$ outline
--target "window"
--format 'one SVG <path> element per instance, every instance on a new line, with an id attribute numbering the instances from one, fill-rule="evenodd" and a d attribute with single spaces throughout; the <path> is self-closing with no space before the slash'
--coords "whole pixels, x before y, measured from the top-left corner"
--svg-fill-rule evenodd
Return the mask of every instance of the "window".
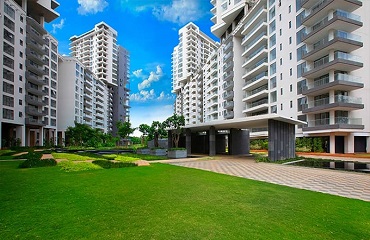
<path id="1" fill-rule="evenodd" d="M 290 84 L 290 92 L 292 92 L 293 86 L 292 88 L 292 84 Z"/>
<path id="2" fill-rule="evenodd" d="M 12 84 L 6 83 L 8 82 L 3 82 L 3 92 L 11 94 L 14 94 L 14 85 Z"/>
<path id="3" fill-rule="evenodd" d="M 291 13 L 291 5 L 289 5 L 289 9 L 288 12 Z"/>
<path id="4" fill-rule="evenodd" d="M 20 110 L 19 112 L 19 116 L 20 118 L 23 117 L 23 114 Z"/>
<path id="5" fill-rule="evenodd" d="M 289 59 L 292 60 L 292 53 L 290 51 L 289 55 Z"/>
<path id="6" fill-rule="evenodd" d="M 12 69 L 14 69 L 14 60 L 4 55 L 3 56 L 3 65 L 8 67 Z"/>
<path id="7" fill-rule="evenodd" d="M 19 81 L 23 81 L 23 76 L 21 75 L 19 75 Z"/>
<path id="8" fill-rule="evenodd" d="M 276 73 L 276 63 L 274 63 L 270 65 L 270 75 L 272 75 Z"/>
<path id="9" fill-rule="evenodd" d="M 20 28 L 20 33 L 23 34 L 23 28 Z"/>
<path id="10" fill-rule="evenodd" d="M 301 94 L 303 89 L 306 85 L 306 79 L 305 79 L 303 80 L 302 80 L 298 82 L 297 83 L 297 94 Z"/>
<path id="11" fill-rule="evenodd" d="M 282 15 L 280 13 L 279 15 L 279 21 L 283 20 L 282 19 Z"/>
<path id="12" fill-rule="evenodd" d="M 283 73 L 280 73 L 280 80 L 283 80 Z"/>
<path id="13" fill-rule="evenodd" d="M 290 68 L 290 76 L 292 76 L 292 68 Z"/>
<path id="14" fill-rule="evenodd" d="M 23 64 L 21 63 L 19 63 L 19 69 L 23 69 Z"/>
<path id="15" fill-rule="evenodd" d="M 280 91 L 281 95 L 283 95 L 283 88 L 281 88 Z"/>
<path id="16" fill-rule="evenodd" d="M 298 111 L 302 111 L 303 109 L 307 108 L 307 99 L 306 97 L 302 97 L 302 98 L 297 99 L 297 109 Z"/>
<path id="17" fill-rule="evenodd" d="M 20 16 L 20 21 L 23 22 L 23 16 Z"/>
<path id="18" fill-rule="evenodd" d="M 23 91 L 23 90 L 20 86 L 19 88 L 19 93 L 22 93 Z"/>
<path id="19" fill-rule="evenodd" d="M 272 61 L 276 59 L 276 48 L 274 48 L 274 49 L 270 51 L 270 61 Z"/>
<path id="20" fill-rule="evenodd" d="M 297 61 L 301 60 L 303 55 L 306 53 L 306 45 L 304 45 L 300 47 L 297 49 Z"/>
<path id="21" fill-rule="evenodd" d="M 13 19 L 15 19 L 15 10 L 8 5 L 7 3 L 4 3 L 4 11 L 7 15 Z"/>
<path id="22" fill-rule="evenodd" d="M 9 96 L 3 95 L 3 105 L 6 106 L 10 107 L 14 107 L 14 98 Z"/>
<path id="23" fill-rule="evenodd" d="M 283 59 L 281 57 L 280 59 L 280 65 L 284 64 L 283 63 Z"/>
<path id="24" fill-rule="evenodd" d="M 23 102 L 20 98 L 19 101 L 19 105 L 23 105 Z"/>
<path id="25" fill-rule="evenodd" d="M 290 30 L 292 26 L 292 22 L 290 21 L 289 21 L 289 28 Z"/>
<path id="26" fill-rule="evenodd" d="M 9 81 L 14 82 L 14 74 L 13 72 L 8 70 L 4 68 L 3 69 L 3 79 L 5 79 Z"/>
<path id="27" fill-rule="evenodd" d="M 292 44 L 292 37 L 289 37 L 289 44 Z"/>
<path id="28" fill-rule="evenodd" d="M 283 47 L 282 48 L 282 43 L 280 43 L 280 51 L 282 51 Z"/>
<path id="29" fill-rule="evenodd" d="M 280 107 L 282 111 L 283 109 L 283 104 L 280 104 Z"/>
<path id="30" fill-rule="evenodd" d="M 23 52 L 21 51 L 20 50 L 19 55 L 22 59 L 23 57 Z"/>
<path id="31" fill-rule="evenodd" d="M 23 40 L 20 40 L 20 45 L 23 46 Z"/>
<path id="32" fill-rule="evenodd" d="M 306 62 L 304 62 L 298 65 L 297 66 L 297 78 L 301 77 L 302 75 L 305 71 L 306 66 Z"/>
<path id="33" fill-rule="evenodd" d="M 281 37 L 282 35 L 282 29 L 279 29 L 279 33 Z"/>
<path id="34" fill-rule="evenodd" d="M 290 108 L 294 107 L 293 106 L 293 102 L 291 100 L 290 102 Z"/>
<path id="35" fill-rule="evenodd" d="M 5 29 L 4 30 L 3 35 L 4 33 L 4 39 L 13 44 L 14 44 L 14 34 L 11 33 Z"/>
<path id="36" fill-rule="evenodd" d="M 14 120 L 14 111 L 12 110 L 3 108 L 3 118 L 6 119 Z"/>

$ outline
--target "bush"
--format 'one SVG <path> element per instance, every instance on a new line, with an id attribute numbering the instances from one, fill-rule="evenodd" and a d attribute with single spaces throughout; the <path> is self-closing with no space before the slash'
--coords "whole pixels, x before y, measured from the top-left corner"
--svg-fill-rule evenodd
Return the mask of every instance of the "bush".
<path id="1" fill-rule="evenodd" d="M 94 170 L 101 169 L 103 168 L 99 166 L 92 163 L 88 162 L 75 163 L 71 161 L 62 161 L 58 163 L 58 166 L 60 166 L 62 170 L 66 171 L 67 172 L 85 171 L 90 170 Z"/>
<path id="2" fill-rule="evenodd" d="M 114 162 L 107 160 L 96 160 L 92 162 L 92 163 L 97 165 L 101 167 L 106 169 L 113 168 L 120 168 L 129 167 L 133 167 L 138 166 L 135 163 L 131 162 Z"/>
<path id="3" fill-rule="evenodd" d="M 43 167 L 56 166 L 57 164 L 57 162 L 53 159 L 28 159 L 24 161 L 19 165 L 19 168 L 26 168 Z"/>
<path id="4" fill-rule="evenodd" d="M 253 155 L 254 157 L 256 162 L 271 162 L 269 158 L 267 157 L 269 156 L 259 154 L 255 154 Z"/>

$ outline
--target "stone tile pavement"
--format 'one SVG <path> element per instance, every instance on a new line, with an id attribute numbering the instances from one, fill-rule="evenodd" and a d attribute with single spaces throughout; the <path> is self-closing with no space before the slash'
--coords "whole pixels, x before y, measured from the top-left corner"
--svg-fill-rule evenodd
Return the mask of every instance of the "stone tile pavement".
<path id="1" fill-rule="evenodd" d="M 303 189 L 351 198 L 358 199 L 366 201 L 370 201 L 370 174 L 324 169 L 319 169 L 269 163 L 256 163 L 253 159 L 249 158 L 233 157 L 226 156 L 224 157 L 218 157 L 217 160 L 205 160 L 193 158 L 187 159 L 173 160 L 157 161 L 174 165 L 199 169 L 235 176 L 256 180 Z"/>

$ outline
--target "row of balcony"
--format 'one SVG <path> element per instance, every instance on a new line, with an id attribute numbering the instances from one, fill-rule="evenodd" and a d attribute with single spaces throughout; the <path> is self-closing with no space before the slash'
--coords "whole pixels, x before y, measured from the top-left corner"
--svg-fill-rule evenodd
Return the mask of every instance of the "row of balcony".
<path id="1" fill-rule="evenodd" d="M 332 119 L 328 118 L 324 118 L 312 120 L 307 121 L 307 124 L 302 126 L 302 130 L 305 131 L 330 130 L 328 129 L 364 129 L 364 125 L 362 125 L 362 119 L 360 118 L 339 117 L 338 117 L 336 117 Z"/>

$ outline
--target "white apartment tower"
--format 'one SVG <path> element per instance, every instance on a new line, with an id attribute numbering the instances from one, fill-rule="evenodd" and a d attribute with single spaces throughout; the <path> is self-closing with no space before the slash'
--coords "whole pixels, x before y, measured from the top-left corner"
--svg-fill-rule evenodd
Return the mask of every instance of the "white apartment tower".
<path id="1" fill-rule="evenodd" d="M 179 44 L 174 48 L 172 56 L 173 91 L 176 95 L 175 108 L 175 112 L 184 116 L 187 124 L 194 124 L 199 122 L 203 122 L 202 110 L 198 110 L 198 106 L 202 107 L 203 95 L 202 91 L 203 89 L 203 74 L 202 69 L 210 55 L 214 52 L 218 44 L 205 34 L 199 30 L 199 27 L 192 23 L 189 23 L 179 30 Z"/>
<path id="2" fill-rule="evenodd" d="M 0 2 L 0 37 L 1 35 L 0 47 L 3 51 L 1 53 L 0 68 L 2 73 L 1 82 L 2 87 L 0 91 L 2 109 L 1 113 L 0 136 L 1 147 L 7 147 L 16 145 L 27 146 L 43 145 L 48 142 L 52 144 L 56 143 L 57 111 L 58 47 L 58 42 L 44 28 L 44 24 L 56 19 L 59 15 L 54 9 L 58 7 L 59 3 L 53 0 L 34 1 L 22 0 L 5 0 Z"/>
<path id="3" fill-rule="evenodd" d="M 99 79 L 78 60 L 76 58 L 72 57 L 59 56 L 59 70 L 64 73 L 59 75 L 59 80 L 58 91 L 63 94 L 58 94 L 58 111 L 63 114 L 58 114 L 58 139 L 65 140 L 65 132 L 69 126 L 73 127 L 75 122 L 82 124 L 86 124 L 92 128 L 99 129 L 103 132 L 108 132 L 107 119 L 108 93 L 108 89 L 105 83 Z M 63 142 L 59 142 L 59 144 L 63 144 Z"/>
<path id="4" fill-rule="evenodd" d="M 296 126 L 296 137 L 320 137 L 328 143 L 326 151 L 334 153 L 370 152 L 370 131 L 369 112 L 370 100 L 369 94 L 370 82 L 366 79 L 370 72 L 369 50 L 370 40 L 368 35 L 370 28 L 368 21 L 364 21 L 366 14 L 370 9 L 370 1 L 330 0 L 317 1 L 309 0 L 284 1 L 274 0 L 244 1 L 239 0 L 229 1 L 221 1 L 211 0 L 214 7 L 211 11 L 214 15 L 211 20 L 215 23 L 210 30 L 221 39 L 223 61 L 218 70 L 224 75 L 222 83 L 224 104 L 231 110 L 224 109 L 223 119 L 239 119 L 277 114 L 284 117 L 304 121 L 308 124 Z M 252 129 L 251 136 L 267 136 L 267 129 Z"/>
<path id="5" fill-rule="evenodd" d="M 125 120 L 122 118 L 113 119 L 116 115 L 113 114 L 114 104 L 119 102 L 119 98 L 127 95 L 127 93 L 120 96 L 113 94 L 119 92 L 115 89 L 123 83 L 118 81 L 119 76 L 119 47 L 117 44 L 117 32 L 104 22 L 102 22 L 95 25 L 94 29 L 79 36 L 73 36 L 70 38 L 71 42 L 71 55 L 79 60 L 84 66 L 95 74 L 98 78 L 106 83 L 109 89 L 108 114 L 107 112 L 108 117 L 107 121 L 108 131 L 112 133 L 115 122 Z M 125 64 L 123 60 L 121 64 Z"/>

